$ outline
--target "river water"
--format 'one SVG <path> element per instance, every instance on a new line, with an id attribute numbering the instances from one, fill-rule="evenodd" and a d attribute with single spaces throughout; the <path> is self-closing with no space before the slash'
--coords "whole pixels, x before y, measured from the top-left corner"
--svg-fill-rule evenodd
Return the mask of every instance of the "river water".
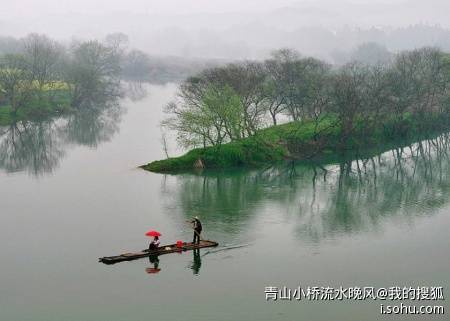
<path id="1" fill-rule="evenodd" d="M 2 255 L 0 281 L 0 320 L 11 321 L 99 321 L 188 320 L 192 321 L 259 320 L 336 320 L 340 321 L 387 320 L 448 320 L 450 287 L 450 164 L 448 139 L 446 135 L 401 149 L 389 151 L 369 159 L 322 166 L 317 164 L 284 164 L 261 169 L 238 169 L 174 175 L 156 174 L 137 169 L 138 165 L 163 157 L 159 122 L 163 116 L 162 106 L 173 98 L 176 85 L 135 87 L 131 96 L 107 111 L 1 129 L 0 150 L 0 247 Z M 445 301 L 427 301 L 426 304 L 443 305 L 447 313 L 443 316 L 380 315 L 380 304 L 399 304 L 399 301 L 347 300 L 335 301 L 284 300 L 266 301 L 265 288 L 270 286 L 307 289 L 307 287 L 444 287 Z M 98 258 L 147 247 L 146 230 L 155 229 L 163 232 L 162 243 L 191 239 L 192 235 L 186 220 L 197 214 L 204 224 L 204 237 L 218 241 L 220 248 L 201 250 L 199 256 L 191 252 L 161 256 L 157 265 L 145 259 L 108 266 L 98 263 Z M 180 153 L 171 140 L 168 151 L 173 155 Z"/>

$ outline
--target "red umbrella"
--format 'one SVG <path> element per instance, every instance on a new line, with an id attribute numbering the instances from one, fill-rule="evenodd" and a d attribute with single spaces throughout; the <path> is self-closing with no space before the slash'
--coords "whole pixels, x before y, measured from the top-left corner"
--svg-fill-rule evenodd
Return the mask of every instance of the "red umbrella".
<path id="1" fill-rule="evenodd" d="M 161 233 L 157 231 L 153 230 L 149 230 L 151 231 L 148 231 L 145 235 L 150 237 L 161 236 Z"/>

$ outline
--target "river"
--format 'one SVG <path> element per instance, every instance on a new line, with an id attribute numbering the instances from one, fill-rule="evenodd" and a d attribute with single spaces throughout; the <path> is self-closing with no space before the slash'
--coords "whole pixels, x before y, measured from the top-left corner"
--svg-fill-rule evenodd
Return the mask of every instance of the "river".
<path id="1" fill-rule="evenodd" d="M 187 320 L 191 321 L 266 320 L 334 320 L 343 321 L 384 320 L 415 320 L 412 316 L 381 316 L 380 301 L 366 300 L 321 301 L 297 300 L 266 301 L 265 288 L 270 286 L 294 288 L 321 287 L 399 287 L 435 286 L 444 288 L 445 301 L 430 302 L 444 305 L 447 316 L 417 316 L 417 320 L 448 320 L 450 277 L 450 178 L 449 137 L 445 135 L 404 148 L 386 152 L 370 159 L 329 165 L 288 163 L 260 169 L 231 169 L 176 175 L 160 175 L 140 170 L 136 166 L 164 157 L 159 122 L 163 116 L 162 107 L 174 97 L 176 85 L 135 87 L 133 93 L 108 111 L 4 128 L 0 140 L 0 247 L 2 255 L 0 281 L 0 321 L 100 321 Z M 191 239 L 192 233 L 185 221 L 197 214 L 204 224 L 204 237 L 220 242 L 220 248 L 201 250 L 199 256 L 191 252 L 161 256 L 158 265 L 145 259 L 108 266 L 97 262 L 98 258 L 147 247 L 148 239 L 143 235 L 149 228 L 162 231 L 162 243 Z M 180 154 L 172 139 L 168 147 L 171 155 Z"/>

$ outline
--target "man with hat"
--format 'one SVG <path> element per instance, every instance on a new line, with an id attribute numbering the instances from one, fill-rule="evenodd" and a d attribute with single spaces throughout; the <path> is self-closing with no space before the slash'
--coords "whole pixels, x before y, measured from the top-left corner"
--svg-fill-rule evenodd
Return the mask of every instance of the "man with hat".
<path id="1" fill-rule="evenodd" d="M 192 220 L 191 222 L 193 225 L 194 232 L 193 243 L 200 243 L 200 236 L 202 229 L 202 224 L 199 219 L 198 216 L 195 216 Z"/>

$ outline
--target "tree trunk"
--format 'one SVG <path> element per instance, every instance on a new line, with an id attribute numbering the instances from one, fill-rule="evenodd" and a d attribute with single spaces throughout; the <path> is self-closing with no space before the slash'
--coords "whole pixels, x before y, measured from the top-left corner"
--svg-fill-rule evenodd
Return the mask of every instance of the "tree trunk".
<path id="1" fill-rule="evenodd" d="M 276 113 L 271 111 L 270 112 L 273 122 L 273 125 L 276 126 L 277 124 Z"/>

